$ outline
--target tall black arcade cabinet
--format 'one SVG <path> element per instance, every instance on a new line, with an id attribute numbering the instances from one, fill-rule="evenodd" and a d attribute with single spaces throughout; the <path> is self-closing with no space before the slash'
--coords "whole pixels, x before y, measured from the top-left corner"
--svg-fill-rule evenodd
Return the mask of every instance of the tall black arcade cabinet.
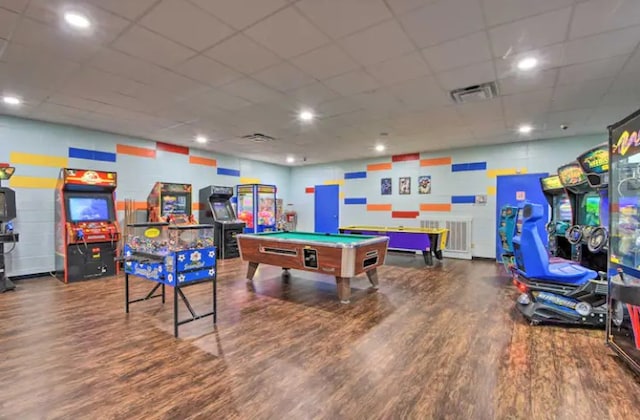
<path id="1" fill-rule="evenodd" d="M 65 283 L 94 279 L 115 275 L 118 271 L 116 260 L 118 253 L 118 243 L 121 234 L 117 218 L 115 202 L 115 192 L 117 185 L 117 174 L 113 172 L 79 169 L 61 168 L 55 195 L 55 206 L 56 276 Z"/>
<path id="2" fill-rule="evenodd" d="M 211 185 L 199 190 L 199 201 L 204 208 L 200 208 L 199 219 L 200 223 L 210 224 L 214 224 L 214 243 L 218 253 L 218 258 L 225 259 L 236 258 L 240 256 L 237 242 L 236 235 L 243 233 L 245 227 L 245 223 L 237 219 L 235 212 L 230 201 L 234 191 L 233 187 L 215 186 Z M 204 204 L 208 202 L 208 206 Z"/>
<path id="3" fill-rule="evenodd" d="M 11 222 L 17 216 L 15 197 L 15 193 L 11 188 L 1 186 L 2 181 L 9 180 L 13 175 L 15 171 L 15 167 L 0 167 L 0 293 L 15 289 L 15 285 L 11 281 L 6 275 L 5 266 L 5 252 L 4 248 L 5 244 L 10 243 L 14 248 L 19 239 L 19 235 L 13 231 L 13 226 Z"/>

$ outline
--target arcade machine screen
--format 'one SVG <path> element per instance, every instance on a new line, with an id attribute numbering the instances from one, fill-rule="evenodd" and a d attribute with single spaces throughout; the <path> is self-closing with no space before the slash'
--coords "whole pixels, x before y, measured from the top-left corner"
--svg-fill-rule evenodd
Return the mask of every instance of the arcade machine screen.
<path id="1" fill-rule="evenodd" d="M 588 194 L 583 197 L 582 203 L 582 217 L 581 224 L 585 226 L 600 226 L 600 205 L 601 197 L 598 195 Z"/>
<path id="2" fill-rule="evenodd" d="M 0 192 L 0 218 L 6 217 L 7 213 L 6 200 L 5 193 L 1 191 Z"/>
<path id="3" fill-rule="evenodd" d="M 228 202 L 212 202 L 212 208 L 215 215 L 215 219 L 219 221 L 229 221 L 234 220 L 233 216 L 233 212 Z"/>
<path id="4" fill-rule="evenodd" d="M 162 195 L 162 216 L 165 217 L 169 215 L 183 215 L 187 214 L 187 195 Z"/>
<path id="5" fill-rule="evenodd" d="M 516 220 L 516 227 L 515 232 L 516 230 L 516 235 L 519 236 L 522 234 L 523 218 L 523 209 L 519 207 Z"/>
<path id="6" fill-rule="evenodd" d="M 73 222 L 90 222 L 107 221 L 111 220 L 109 209 L 109 203 L 107 198 L 101 197 L 69 197 L 68 199 L 69 219 Z"/>
<path id="7" fill-rule="evenodd" d="M 571 223 L 572 219 L 572 211 L 571 204 L 569 198 L 565 195 L 563 195 L 554 197 L 554 209 L 555 213 L 554 216 L 554 220 L 557 221 Z"/>

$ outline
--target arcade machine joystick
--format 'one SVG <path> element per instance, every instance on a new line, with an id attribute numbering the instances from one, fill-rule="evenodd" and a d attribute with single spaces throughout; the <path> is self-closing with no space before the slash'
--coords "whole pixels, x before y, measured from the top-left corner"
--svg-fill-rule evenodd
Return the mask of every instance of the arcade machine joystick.
<path id="1" fill-rule="evenodd" d="M 13 225 L 11 221 L 16 218 L 16 212 L 15 193 L 12 189 L 1 186 L 2 180 L 9 180 L 15 171 L 15 167 L 0 167 L 0 293 L 16 289 L 14 283 L 6 276 L 5 267 L 5 255 L 13 251 L 15 245 L 19 240 L 19 235 L 13 231 Z M 9 252 L 5 252 L 4 247 L 4 243 L 10 243 L 14 245 Z"/>

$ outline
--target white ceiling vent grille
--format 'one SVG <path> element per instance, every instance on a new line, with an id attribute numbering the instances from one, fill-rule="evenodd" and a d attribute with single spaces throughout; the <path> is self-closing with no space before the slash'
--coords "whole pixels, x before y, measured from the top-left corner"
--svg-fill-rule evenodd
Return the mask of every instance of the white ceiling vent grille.
<path id="1" fill-rule="evenodd" d="M 242 138 L 245 139 L 258 143 L 268 142 L 276 140 L 274 139 L 276 138 L 260 133 L 254 133 L 252 134 L 243 136 Z"/>
<path id="2" fill-rule="evenodd" d="M 451 91 L 450 94 L 454 102 L 462 104 L 477 102 L 491 99 L 498 95 L 497 86 L 495 82 L 488 82 L 482 84 L 456 89 Z"/>

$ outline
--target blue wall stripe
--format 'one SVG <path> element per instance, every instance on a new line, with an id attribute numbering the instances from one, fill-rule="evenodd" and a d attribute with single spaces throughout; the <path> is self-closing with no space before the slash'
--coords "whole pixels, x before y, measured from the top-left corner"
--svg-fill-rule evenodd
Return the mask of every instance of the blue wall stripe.
<path id="1" fill-rule="evenodd" d="M 452 164 L 451 167 L 452 172 L 470 171 L 485 170 L 487 169 L 487 163 L 485 162 L 471 162 L 473 163 L 468 163 Z"/>
<path id="2" fill-rule="evenodd" d="M 68 158 L 74 158 L 90 160 L 98 161 L 115 162 L 117 157 L 116 153 L 98 151 L 76 148 L 70 147 L 68 150 Z"/>
<path id="3" fill-rule="evenodd" d="M 350 179 L 367 178 L 367 173 L 366 171 L 363 171 L 359 172 L 349 172 L 344 174 L 344 179 Z"/>
<path id="4" fill-rule="evenodd" d="M 454 204 L 474 204 L 475 202 L 475 196 L 471 195 L 472 196 L 452 196 L 451 199 L 451 203 Z"/>
<path id="5" fill-rule="evenodd" d="M 239 177 L 240 175 L 240 171 L 238 170 L 225 168 L 219 167 L 217 169 L 217 174 L 220 175 L 234 176 Z"/>
<path id="6" fill-rule="evenodd" d="M 367 199 L 363 197 L 361 198 L 345 198 L 344 200 L 344 204 L 347 205 L 366 205 L 367 203 Z"/>

